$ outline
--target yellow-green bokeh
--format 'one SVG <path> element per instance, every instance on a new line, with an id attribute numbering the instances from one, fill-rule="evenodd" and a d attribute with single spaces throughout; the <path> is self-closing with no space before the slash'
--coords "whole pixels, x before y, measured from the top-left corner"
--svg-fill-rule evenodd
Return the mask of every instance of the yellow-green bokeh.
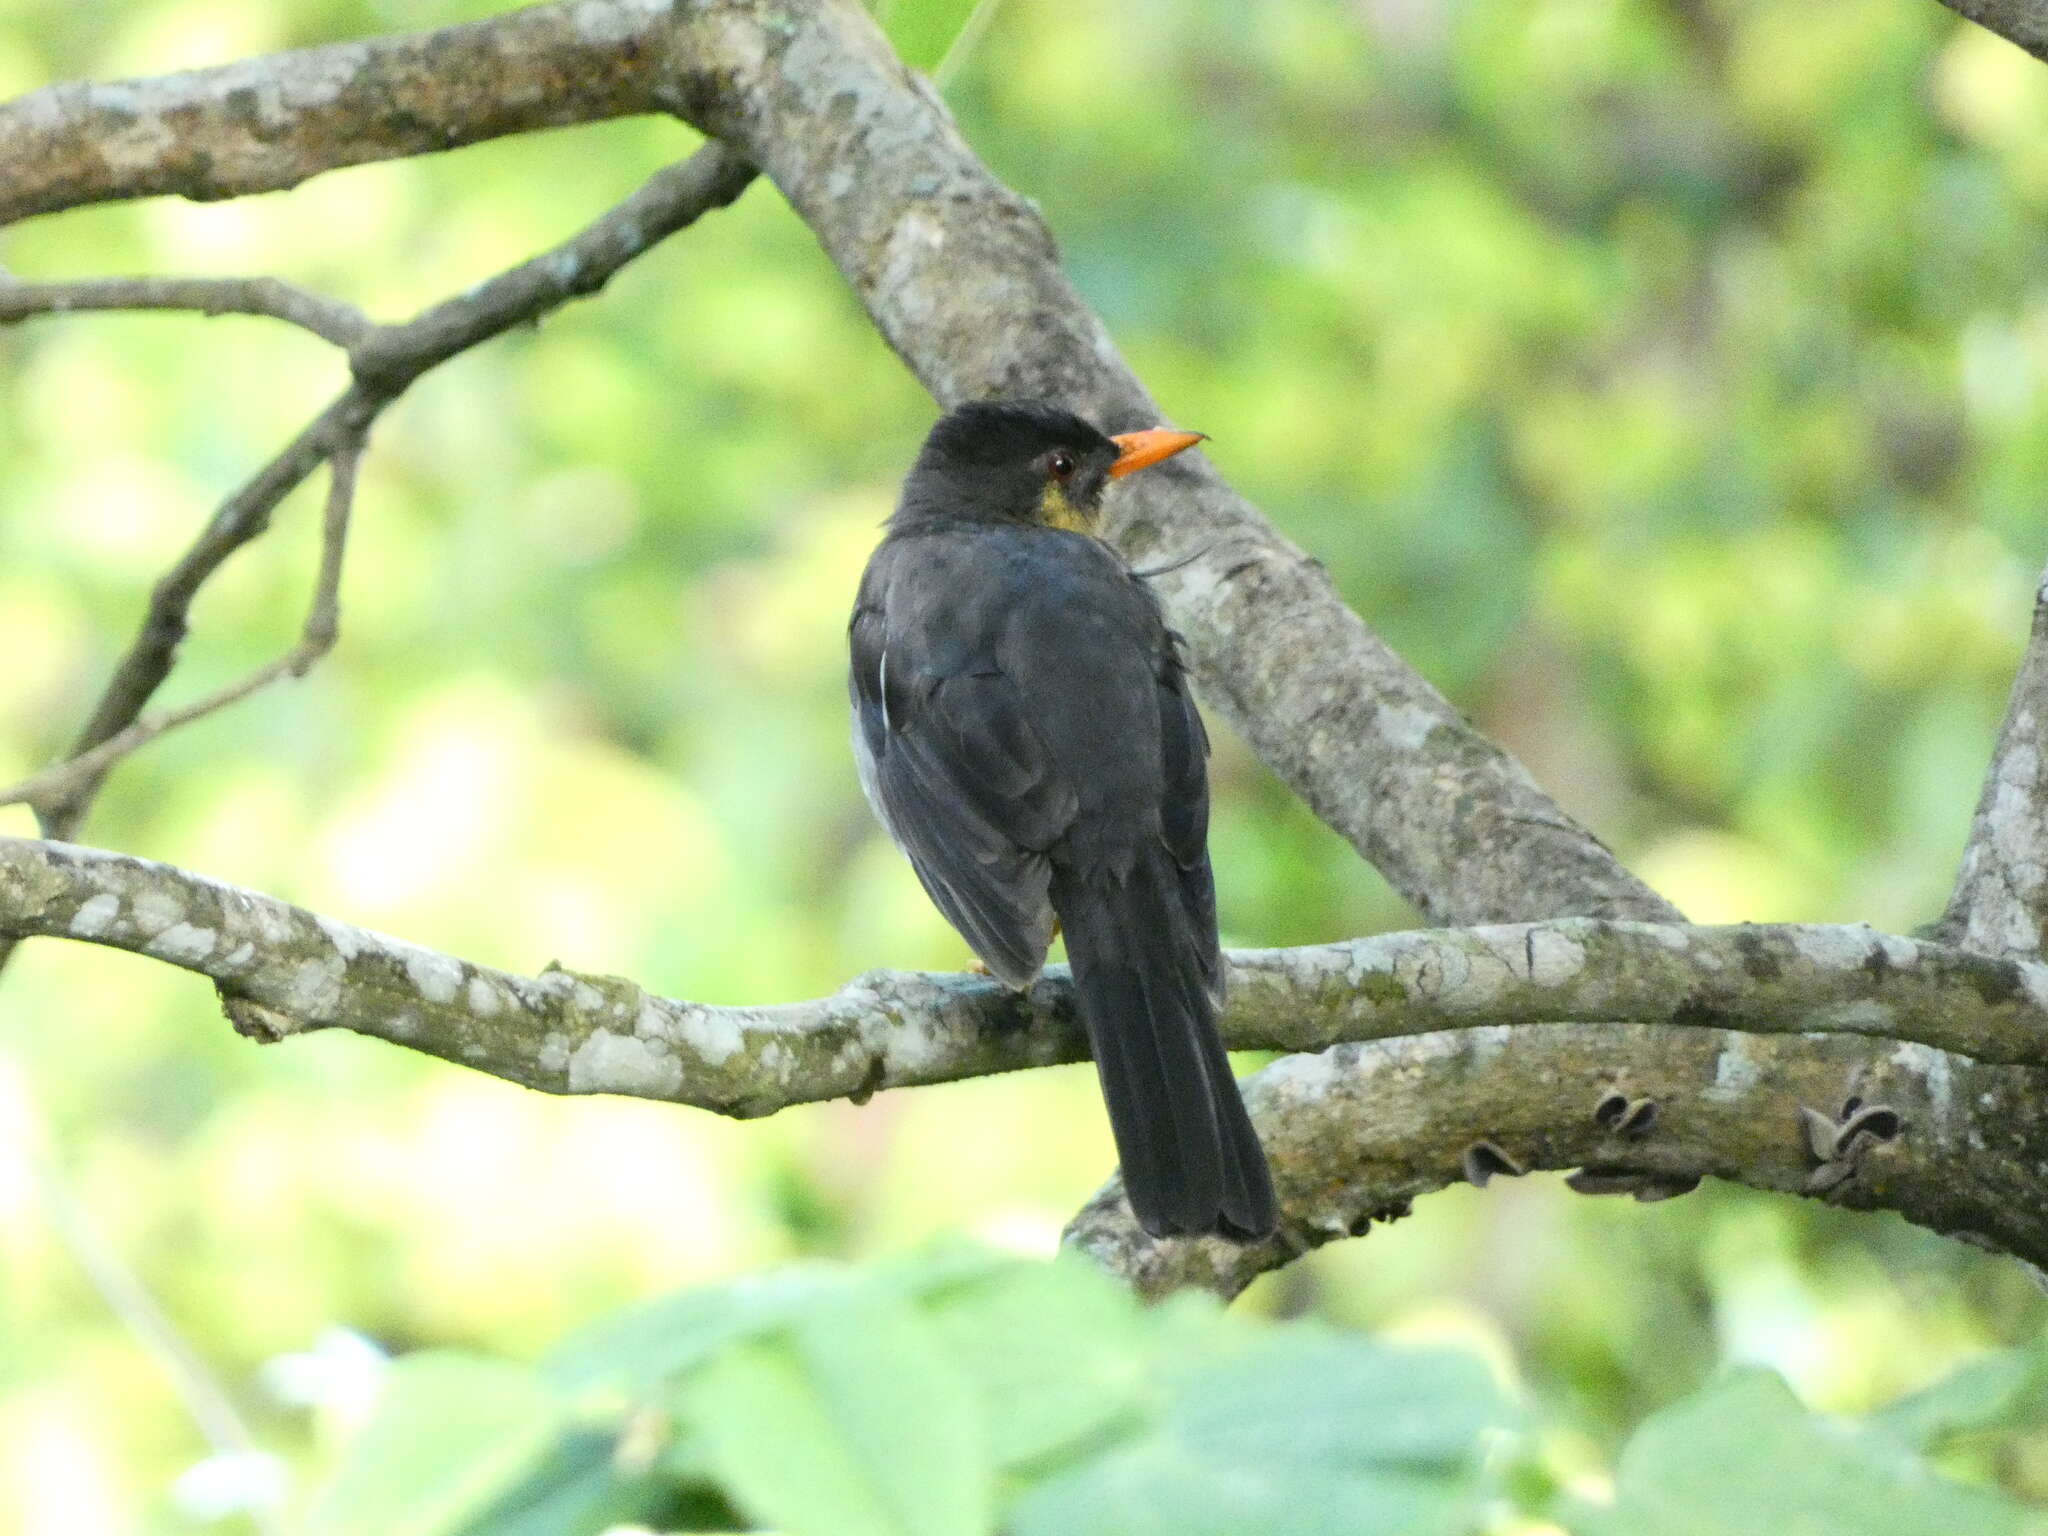
<path id="1" fill-rule="evenodd" d="M 1418 666 L 1650 879 L 1699 919 L 1928 920 L 1946 891 L 2043 560 L 2048 381 L 2048 71 L 1928 1 L 1278 0 L 1262 4 L 1006 0 L 948 93 L 970 142 L 1047 213 L 1075 279 L 1174 419 L 1211 432 L 1215 459 Z M 311 676 L 153 746 L 113 779 L 85 835 L 498 965 L 615 971 L 705 1001 L 799 999 L 875 965 L 956 967 L 966 955 L 867 816 L 844 744 L 841 628 L 858 570 L 932 410 L 795 217 L 764 183 L 582 303 L 435 372 L 381 423 L 363 473 L 339 650 Z M 889 1253 L 957 1229 L 1042 1251 L 1112 1162 L 1090 1074 L 1075 1068 L 731 1123 L 654 1104 L 553 1100 L 361 1039 L 319 1036 L 260 1051 L 225 1028 L 204 985 L 152 963 L 47 942 L 26 948 L 0 990 L 0 1530 L 188 1530 L 166 1490 L 206 1449 L 165 1376 L 88 1282 L 52 1222 L 47 1179 L 97 1223 L 302 1482 L 323 1466 L 332 1428 L 265 1398 L 254 1372 L 338 1324 L 397 1348 L 453 1342 L 526 1353 L 626 1299 L 803 1255 Z M 2043 1320 L 2018 1271 L 1900 1225 L 1717 1188 L 1654 1210 L 1573 1198 L 1548 1178 L 1432 1197 L 1411 1218 L 1263 1284 L 1245 1304 L 1482 1342 L 1570 1412 L 1590 1465 L 1623 1429 L 1730 1358 L 1769 1360 L 1821 1408 L 1867 1408 Z M 50 760 L 133 630 L 150 583 L 208 512 L 342 382 L 331 351 L 261 320 L 74 317 L 0 331 L 0 780 Z M 398 319 L 560 239 L 692 143 L 675 124 L 635 120 L 331 175 L 289 193 L 211 207 L 161 201 L 35 220 L 0 235 L 0 261 L 21 277 L 272 271 Z M 0 28 L 0 94 L 488 14 L 483 3 L 16 0 Z M 1282 945 L 1408 924 L 1402 903 L 1218 729 L 1215 848 L 1227 941 Z M 288 645 L 316 555 L 317 486 L 205 592 L 167 702 L 195 697 Z"/>

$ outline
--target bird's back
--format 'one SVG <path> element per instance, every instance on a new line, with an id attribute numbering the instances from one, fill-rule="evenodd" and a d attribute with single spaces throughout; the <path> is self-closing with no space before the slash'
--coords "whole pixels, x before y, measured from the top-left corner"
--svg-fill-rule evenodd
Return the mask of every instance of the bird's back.
<path id="1" fill-rule="evenodd" d="M 997 977 L 1021 988 L 1038 973 L 1059 919 L 1134 1210 L 1149 1232 L 1256 1236 L 1272 1230 L 1276 1210 L 1265 1160 L 1237 1090 L 1216 1022 L 1223 987 L 1208 849 L 1207 739 L 1157 598 L 1112 549 L 1069 523 L 1086 526 L 1111 463 L 1179 450 L 1193 435 L 1160 431 L 1111 440 L 1067 413 L 980 406 L 952 413 L 929 438 L 889 532 L 869 563 L 849 630 L 855 747 L 866 793 L 933 900 Z"/>

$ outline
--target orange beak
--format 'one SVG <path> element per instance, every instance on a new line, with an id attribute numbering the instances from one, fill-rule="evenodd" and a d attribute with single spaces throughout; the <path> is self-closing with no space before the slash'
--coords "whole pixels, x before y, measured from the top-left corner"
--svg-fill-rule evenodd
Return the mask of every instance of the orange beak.
<path id="1" fill-rule="evenodd" d="M 1158 463 L 1206 439 L 1206 434 L 1159 427 L 1141 431 L 1116 435 L 1111 438 L 1121 452 L 1108 471 L 1110 477 L 1119 478 Z"/>

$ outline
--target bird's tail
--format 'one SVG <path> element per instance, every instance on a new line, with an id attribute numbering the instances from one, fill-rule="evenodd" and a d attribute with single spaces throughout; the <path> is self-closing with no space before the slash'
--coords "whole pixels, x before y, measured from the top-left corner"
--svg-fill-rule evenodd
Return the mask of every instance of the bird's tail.
<path id="1" fill-rule="evenodd" d="M 1240 1096 L 1217 1030 L 1216 1007 L 1202 978 L 1202 939 L 1193 932 L 1170 861 L 1162 849 L 1123 877 L 1057 872 L 1052 895 L 1064 929 L 1082 1016 L 1092 1045 L 1130 1203 L 1143 1229 L 1155 1236 L 1212 1233 L 1245 1240 L 1270 1234 L 1277 1216 L 1268 1165 Z"/>

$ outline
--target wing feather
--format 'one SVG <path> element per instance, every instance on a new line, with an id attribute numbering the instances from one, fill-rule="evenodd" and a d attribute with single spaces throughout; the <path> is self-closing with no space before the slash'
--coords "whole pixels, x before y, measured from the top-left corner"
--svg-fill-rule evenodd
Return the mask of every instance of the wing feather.
<path id="1" fill-rule="evenodd" d="M 891 642 L 880 610 L 857 610 L 852 630 L 855 743 L 864 786 L 879 817 L 907 856 L 927 893 L 992 973 L 1012 986 L 1025 987 L 1041 968 L 1054 931 L 1046 851 L 1074 816 L 1076 797 L 1054 774 L 1050 756 L 1030 725 L 1024 699 L 1007 677 L 994 668 L 937 675 L 914 641 Z"/>
<path id="2" fill-rule="evenodd" d="M 1170 635 L 1167 659 L 1159 679 L 1158 696 L 1162 728 L 1162 761 L 1167 792 L 1162 801 L 1162 837 L 1179 871 L 1180 896 L 1197 942 L 1199 967 L 1205 987 L 1219 1007 L 1224 999 L 1224 978 L 1217 935 L 1216 893 L 1207 847 L 1209 808 L 1207 777 L 1208 737 L 1181 664 L 1178 635 Z"/>

